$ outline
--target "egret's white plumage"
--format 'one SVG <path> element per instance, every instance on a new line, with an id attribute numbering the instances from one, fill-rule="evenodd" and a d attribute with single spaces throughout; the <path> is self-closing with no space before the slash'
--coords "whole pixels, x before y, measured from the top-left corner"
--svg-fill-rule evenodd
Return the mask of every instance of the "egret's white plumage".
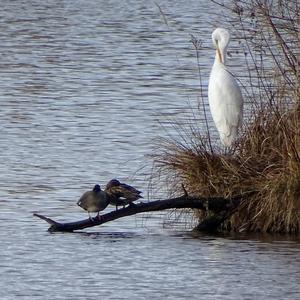
<path id="1" fill-rule="evenodd" d="M 216 28 L 212 34 L 212 39 L 216 49 L 216 57 L 210 75 L 208 93 L 209 103 L 212 116 L 220 136 L 221 142 L 226 146 L 231 146 L 237 135 L 238 129 L 242 124 L 243 112 L 243 98 L 239 87 L 234 77 L 226 67 L 226 57 L 227 49 L 230 39 L 230 34 L 226 29 L 220 28 Z"/>

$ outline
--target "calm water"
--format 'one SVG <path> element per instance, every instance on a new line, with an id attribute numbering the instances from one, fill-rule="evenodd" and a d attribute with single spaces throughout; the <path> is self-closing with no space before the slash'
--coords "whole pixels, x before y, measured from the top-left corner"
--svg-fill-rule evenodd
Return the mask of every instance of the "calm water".
<path id="1" fill-rule="evenodd" d="M 48 234 L 46 223 L 32 217 L 32 212 L 39 212 L 59 220 L 77 220 L 87 216 L 75 204 L 80 195 L 96 183 L 104 184 L 111 178 L 116 177 L 133 184 L 144 191 L 146 202 L 149 176 L 153 162 L 145 155 L 152 153 L 153 139 L 173 132 L 169 125 L 170 119 L 185 120 L 190 118 L 192 109 L 197 109 L 199 90 L 195 54 L 190 42 L 190 34 L 200 36 L 207 50 L 199 57 L 204 85 L 207 80 L 214 53 L 210 46 L 210 33 L 215 26 L 222 25 L 220 19 L 209 14 L 216 7 L 206 1 L 158 1 L 168 18 L 170 29 L 164 24 L 155 4 L 150 1 L 53 1 L 18 1 L 1 1 L 0 22 L 0 102 L 1 145 L 0 188 L 0 299 L 91 299 L 95 297 L 108 299 L 300 299 L 300 240 L 283 237 L 262 237 L 252 236 L 222 237 L 195 236 L 190 233 L 190 227 L 180 223 L 171 227 L 163 213 L 126 218 L 75 234 Z M 168 195 L 163 191 L 153 190 L 151 199 Z M 236 53 L 230 63 L 234 68 L 241 57 Z"/>

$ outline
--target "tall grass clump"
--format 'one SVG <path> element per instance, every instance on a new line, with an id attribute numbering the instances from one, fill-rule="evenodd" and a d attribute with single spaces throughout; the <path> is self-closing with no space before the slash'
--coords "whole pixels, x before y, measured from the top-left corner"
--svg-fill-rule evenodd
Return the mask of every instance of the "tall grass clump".
<path id="1" fill-rule="evenodd" d="M 300 233 L 300 65 L 300 6 L 297 0 L 286 0 L 278 1 L 258 0 L 242 1 L 235 0 L 217 4 L 230 16 L 227 26 L 243 51 L 246 70 L 243 80 L 244 84 L 242 89 L 245 103 L 245 116 L 244 125 L 234 146 L 228 152 L 210 141 L 209 132 L 202 132 L 194 121 L 183 128 L 178 126 L 179 138 L 160 140 L 159 149 L 155 154 L 155 163 L 160 175 L 172 184 L 171 188 L 176 189 L 183 183 L 189 193 L 203 197 L 218 196 L 229 197 L 251 193 L 228 222 L 231 230 L 246 231 Z M 203 218 L 205 214 L 199 212 L 198 217 Z"/>

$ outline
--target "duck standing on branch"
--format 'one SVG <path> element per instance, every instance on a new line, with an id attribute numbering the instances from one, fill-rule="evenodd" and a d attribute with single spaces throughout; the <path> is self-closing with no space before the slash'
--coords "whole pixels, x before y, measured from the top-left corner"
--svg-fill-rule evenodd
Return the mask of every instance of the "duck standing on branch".
<path id="1" fill-rule="evenodd" d="M 79 200 L 78 199 L 77 205 L 81 207 L 88 212 L 89 217 L 92 221 L 91 215 L 90 217 L 90 212 L 97 212 L 97 218 L 100 219 L 99 212 L 105 209 L 108 205 L 110 200 L 108 196 L 105 192 L 101 190 L 100 185 L 96 184 L 93 189 L 92 191 L 88 191 L 83 194 Z"/>
<path id="2" fill-rule="evenodd" d="M 243 113 L 243 98 L 239 87 L 233 75 L 226 67 L 226 55 L 227 49 L 230 39 L 230 34 L 226 29 L 220 28 L 216 28 L 212 34 L 212 38 L 214 45 L 216 48 L 216 54 L 214 63 L 211 72 L 209 81 L 208 94 L 209 104 L 212 116 L 213 119 L 219 133 L 222 144 L 228 147 L 232 145 L 238 133 L 238 128 L 242 125 Z"/>
<path id="3" fill-rule="evenodd" d="M 128 204 L 133 206 L 133 201 L 135 201 L 139 199 L 140 198 L 144 198 L 140 195 L 141 193 L 142 192 L 133 187 L 124 183 L 119 182 L 117 179 L 111 179 L 107 184 L 105 190 L 105 192 L 109 195 L 110 199 L 110 204 L 116 206 L 116 209 L 120 206 L 126 207 L 124 206 Z"/>

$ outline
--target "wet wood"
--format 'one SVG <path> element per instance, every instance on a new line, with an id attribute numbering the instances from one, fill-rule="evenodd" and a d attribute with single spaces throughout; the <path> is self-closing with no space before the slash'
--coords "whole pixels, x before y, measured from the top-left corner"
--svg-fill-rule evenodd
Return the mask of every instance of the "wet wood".
<path id="1" fill-rule="evenodd" d="M 206 218 L 203 219 L 194 229 L 194 231 L 206 232 L 211 233 L 218 231 L 218 229 L 223 222 L 230 218 L 233 213 L 236 212 L 239 206 L 243 200 L 240 198 L 235 201 L 231 201 L 231 202 L 226 209 L 212 215 L 210 215 Z"/>
<path id="2" fill-rule="evenodd" d="M 81 230 L 86 228 L 95 226 L 124 217 L 141 213 L 171 209 L 179 209 L 188 208 L 193 209 L 208 210 L 212 212 L 217 216 L 222 212 L 230 210 L 234 207 L 238 206 L 241 200 L 240 196 L 234 198 L 228 199 L 220 197 L 205 198 L 188 196 L 187 193 L 180 197 L 163 200 L 154 201 L 145 203 L 134 204 L 122 209 L 117 210 L 101 215 L 99 219 L 96 217 L 92 219 L 86 219 L 73 222 L 61 223 L 53 220 L 40 214 L 36 213 L 33 215 L 45 221 L 51 225 L 48 229 L 49 232 L 72 232 L 76 230 Z M 200 223 L 198 230 L 212 232 L 220 225 L 220 218 L 219 218 L 213 222 L 210 216 L 211 222 L 203 223 L 200 227 Z"/>

